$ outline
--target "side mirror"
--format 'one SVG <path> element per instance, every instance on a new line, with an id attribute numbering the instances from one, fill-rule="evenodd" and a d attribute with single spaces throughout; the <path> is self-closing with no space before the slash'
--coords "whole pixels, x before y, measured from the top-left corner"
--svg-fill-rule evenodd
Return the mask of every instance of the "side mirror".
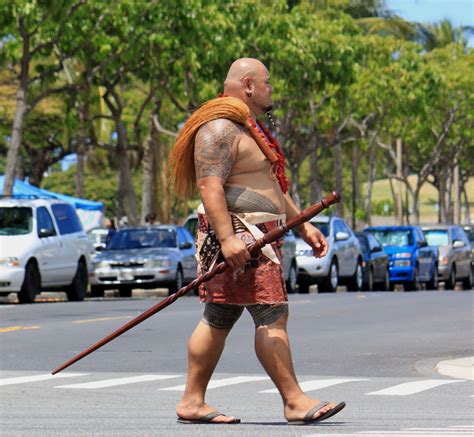
<path id="1" fill-rule="evenodd" d="M 453 248 L 461 248 L 465 246 L 465 243 L 459 240 L 455 240 L 453 243 Z"/>
<path id="2" fill-rule="evenodd" d="M 38 233 L 40 238 L 44 238 L 52 236 L 55 236 L 56 234 L 55 230 L 52 228 L 41 228 Z"/>
<path id="3" fill-rule="evenodd" d="M 350 235 L 346 232 L 337 232 L 335 236 L 335 240 L 337 241 L 341 241 L 349 239 Z"/>
<path id="4" fill-rule="evenodd" d="M 428 245 L 426 241 L 419 241 L 418 244 L 419 247 L 427 247 Z"/>
<path id="5" fill-rule="evenodd" d="M 192 244 L 190 242 L 187 242 L 180 244 L 179 248 L 182 249 L 188 249 L 192 248 Z"/>
<path id="6" fill-rule="evenodd" d="M 104 250 L 104 247 L 101 245 L 97 245 L 99 246 L 95 246 L 94 250 L 95 248 L 95 252 L 96 251 L 100 252 Z"/>
<path id="7" fill-rule="evenodd" d="M 376 247 L 373 247 L 371 251 L 372 253 L 381 252 L 382 250 L 383 249 L 379 246 L 374 246 Z"/>

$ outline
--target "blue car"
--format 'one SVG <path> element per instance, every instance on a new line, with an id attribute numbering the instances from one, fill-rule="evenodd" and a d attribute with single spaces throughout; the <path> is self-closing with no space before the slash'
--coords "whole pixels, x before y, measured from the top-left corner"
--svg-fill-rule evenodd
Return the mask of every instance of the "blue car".
<path id="1" fill-rule="evenodd" d="M 406 291 L 414 291 L 420 289 L 420 283 L 425 283 L 427 289 L 437 289 L 438 285 L 438 272 L 437 268 L 438 252 L 436 248 L 428 246 L 427 242 L 420 227 L 416 226 L 380 226 L 366 228 L 364 231 L 373 235 L 381 244 L 385 253 L 390 257 L 389 267 L 390 277 L 390 286 L 392 290 L 395 284 L 403 284 Z"/>

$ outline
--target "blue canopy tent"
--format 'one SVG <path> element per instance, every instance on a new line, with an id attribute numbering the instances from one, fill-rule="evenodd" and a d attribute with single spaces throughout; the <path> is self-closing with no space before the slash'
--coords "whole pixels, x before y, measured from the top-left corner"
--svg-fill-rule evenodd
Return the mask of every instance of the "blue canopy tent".
<path id="1" fill-rule="evenodd" d="M 34 196 L 41 198 L 55 198 L 72 204 L 76 209 L 86 231 L 96 227 L 100 227 L 101 225 L 104 206 L 102 202 L 91 201 L 45 190 L 34 186 L 19 179 L 15 179 L 13 190 L 13 195 Z M 4 183 L 5 179 L 4 175 L 0 175 L 0 195 L 3 194 Z"/>

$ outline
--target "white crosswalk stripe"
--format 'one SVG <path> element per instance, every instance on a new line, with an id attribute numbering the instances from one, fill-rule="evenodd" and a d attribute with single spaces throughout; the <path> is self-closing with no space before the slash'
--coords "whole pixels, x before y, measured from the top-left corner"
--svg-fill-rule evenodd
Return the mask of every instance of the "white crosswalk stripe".
<path id="1" fill-rule="evenodd" d="M 0 379 L 0 386 L 29 383 L 34 382 L 50 380 L 54 379 L 67 378 L 82 376 L 87 376 L 90 374 L 84 373 L 62 373 L 57 375 L 47 374 L 27 376 L 15 377 Z"/>
<path id="2" fill-rule="evenodd" d="M 303 391 L 306 392 L 314 390 L 317 390 L 328 387 L 345 383 L 359 381 L 367 381 L 370 379 L 328 379 L 324 380 L 311 380 L 298 383 Z M 268 390 L 260 391 L 260 393 L 278 393 L 278 389 L 270 389 Z"/>
<path id="3" fill-rule="evenodd" d="M 226 378 L 218 380 L 211 380 L 208 386 L 208 390 L 232 385 L 258 381 L 268 380 L 271 378 L 267 377 L 238 376 L 236 377 Z M 162 388 L 158 390 L 171 391 L 184 391 L 185 385 L 178 385 L 178 386 Z"/>
<path id="4" fill-rule="evenodd" d="M 91 382 L 57 386 L 54 388 L 81 389 L 97 389 L 136 383 L 170 379 L 178 377 L 182 375 L 144 375 L 140 376 L 128 377 L 109 379 Z"/>
<path id="5" fill-rule="evenodd" d="M 431 380 L 423 380 L 404 383 L 400 384 L 381 390 L 373 392 L 367 393 L 367 395 L 380 395 L 403 396 L 410 395 L 422 392 L 442 385 L 461 382 L 464 382 L 464 380 Z"/>
<path id="6" fill-rule="evenodd" d="M 360 437 L 387 436 L 418 437 L 422 436 L 431 437 L 463 437 L 467 435 L 473 435 L 474 431 L 474 426 L 466 425 L 459 425 L 457 426 L 431 428 L 424 428 L 420 427 L 412 428 L 406 428 L 399 430 L 374 430 L 352 433 L 351 434 L 345 433 L 341 434 L 337 433 L 329 434 L 309 434 L 304 437 Z"/>

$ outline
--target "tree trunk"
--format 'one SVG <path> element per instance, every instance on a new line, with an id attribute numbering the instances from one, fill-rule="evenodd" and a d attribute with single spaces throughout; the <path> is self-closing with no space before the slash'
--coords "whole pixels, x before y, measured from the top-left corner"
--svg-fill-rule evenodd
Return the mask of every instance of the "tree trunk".
<path id="1" fill-rule="evenodd" d="M 454 163 L 453 180 L 453 222 L 456 226 L 460 224 L 460 216 L 461 194 L 460 185 L 459 162 L 456 156 Z"/>
<path id="2" fill-rule="evenodd" d="M 155 163 L 155 155 L 154 151 L 155 147 L 151 132 L 153 125 L 152 121 L 150 119 L 149 127 L 150 131 L 145 140 L 143 146 L 142 169 L 143 178 L 142 181 L 142 207 L 141 222 L 145 224 L 145 219 L 148 214 L 153 212 L 156 214 L 154 202 L 156 195 L 155 186 L 156 188 L 155 177 L 156 172 Z"/>
<path id="3" fill-rule="evenodd" d="M 298 179 L 299 171 L 299 165 L 295 164 L 296 163 L 291 163 L 290 165 L 291 183 L 291 187 L 290 189 L 292 198 L 298 208 L 301 208 L 301 199 L 299 193 L 299 177 Z"/>
<path id="4" fill-rule="evenodd" d="M 365 206 L 366 216 L 366 222 L 368 226 L 372 226 L 371 214 L 372 191 L 376 173 L 375 158 L 376 149 L 375 144 L 374 137 L 371 141 L 369 148 L 369 167 L 367 184 L 367 188 L 364 206 Z"/>
<path id="5" fill-rule="evenodd" d="M 123 201 L 123 205 L 122 209 L 127 217 L 128 225 L 134 226 L 138 225 L 138 214 L 136 196 L 133 185 L 132 175 L 130 167 L 130 161 L 127 148 L 128 143 L 127 138 L 126 129 L 121 118 L 121 114 L 114 117 L 117 130 L 117 149 L 118 171 L 118 181 L 119 191 L 118 195 L 119 201 Z"/>
<path id="6" fill-rule="evenodd" d="M 402 143 L 401 139 L 396 139 L 396 155 L 397 159 L 396 164 L 396 174 L 399 179 L 397 181 L 396 202 L 397 208 L 396 206 L 397 218 L 397 225 L 403 225 L 403 211 L 402 188 L 402 184 L 401 180 L 402 176 Z"/>
<path id="7" fill-rule="evenodd" d="M 420 223 L 419 199 L 419 195 L 421 190 L 421 185 L 417 185 L 413 194 L 413 211 L 415 222 L 414 224 L 418 226 Z"/>
<path id="8" fill-rule="evenodd" d="M 23 41 L 19 89 L 18 88 L 16 99 L 16 107 L 12 130 L 12 134 L 6 162 L 4 187 L 3 190 L 4 195 L 11 195 L 13 190 L 14 181 L 17 165 L 17 161 L 22 138 L 22 132 L 23 124 L 27 110 L 27 101 L 28 83 L 30 59 L 30 38 L 25 28 L 23 17 L 19 17 L 19 28 Z"/>
<path id="9" fill-rule="evenodd" d="M 168 184 L 167 174 L 165 168 L 165 164 L 168 157 L 168 150 L 167 141 L 165 141 L 162 135 L 155 128 L 152 133 L 155 147 L 156 147 L 155 160 L 155 187 L 157 195 L 156 198 L 156 204 L 160 221 L 164 223 L 169 223 L 171 219 L 171 203 L 170 192 Z"/>
<path id="10" fill-rule="evenodd" d="M 445 200 L 446 220 L 443 222 L 447 224 L 451 224 L 453 223 L 452 208 L 451 196 L 452 188 L 452 171 L 451 167 L 448 167 L 448 172 L 446 180 L 445 191 Z"/>
<path id="11" fill-rule="evenodd" d="M 78 111 L 79 121 L 79 126 L 77 138 L 77 145 L 76 152 L 77 156 L 76 175 L 76 188 L 75 195 L 80 198 L 84 198 L 84 167 L 86 148 L 85 144 L 86 138 L 86 118 L 85 109 L 83 105 L 79 105 Z"/>
<path id="12" fill-rule="evenodd" d="M 354 144 L 352 148 L 352 167 L 351 171 L 352 175 L 352 205 L 351 209 L 352 221 L 352 229 L 356 230 L 356 215 L 357 205 L 360 205 L 360 191 L 358 175 L 358 170 L 360 162 L 360 149 L 357 144 Z"/>
<path id="13" fill-rule="evenodd" d="M 467 194 L 466 187 L 466 186 L 463 182 L 462 189 L 462 191 L 464 199 L 465 208 L 464 219 L 464 223 L 468 224 L 471 223 L 471 219 L 469 201 Z"/>
<path id="14" fill-rule="evenodd" d="M 447 218 L 446 201 L 446 186 L 447 176 L 444 170 L 439 174 L 439 188 L 438 186 L 439 194 L 439 202 L 438 223 L 446 223 Z"/>
<path id="15" fill-rule="evenodd" d="M 342 144 L 338 141 L 334 144 L 333 149 L 334 170 L 335 174 L 335 187 L 336 191 L 337 191 L 343 195 L 343 190 L 342 167 Z M 338 216 L 343 217 L 344 210 L 343 206 L 343 202 L 340 202 L 335 205 L 336 213 Z"/>
<path id="16" fill-rule="evenodd" d="M 321 177 L 318 166 L 316 150 L 310 156 L 310 203 L 313 204 L 320 200 L 323 196 L 322 191 L 322 182 Z"/>

